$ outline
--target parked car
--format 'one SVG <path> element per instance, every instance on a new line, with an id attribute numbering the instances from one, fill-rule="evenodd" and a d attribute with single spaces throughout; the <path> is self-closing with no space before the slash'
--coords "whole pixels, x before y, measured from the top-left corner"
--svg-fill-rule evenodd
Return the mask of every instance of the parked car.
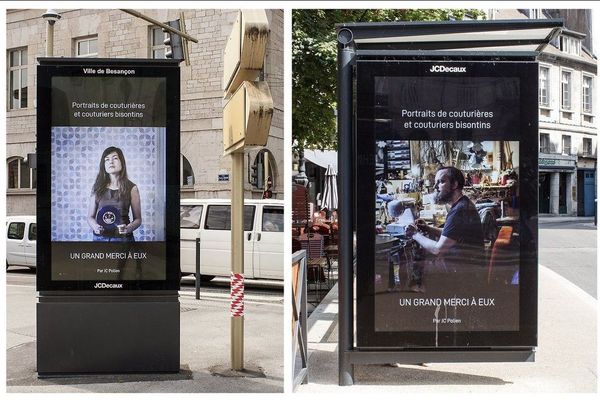
<path id="1" fill-rule="evenodd" d="M 182 199 L 180 209 L 180 237 L 181 245 L 180 254 L 181 274 L 196 274 L 196 238 L 200 238 L 200 269 L 201 279 L 208 280 L 216 276 L 230 277 L 231 268 L 230 264 L 231 242 L 230 200 L 220 199 Z M 284 209 L 282 200 L 254 200 L 246 199 L 244 209 L 244 278 L 283 280 Z"/>
<path id="2" fill-rule="evenodd" d="M 36 247 L 37 233 L 36 216 L 8 216 L 6 223 L 7 230 L 6 247 L 6 267 L 13 266 L 26 266 L 32 269 L 36 269 Z"/>

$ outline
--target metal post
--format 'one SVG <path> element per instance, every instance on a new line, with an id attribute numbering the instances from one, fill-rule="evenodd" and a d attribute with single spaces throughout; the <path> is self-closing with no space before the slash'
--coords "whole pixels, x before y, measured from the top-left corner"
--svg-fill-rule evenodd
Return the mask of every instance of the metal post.
<path id="1" fill-rule="evenodd" d="M 234 274 L 244 274 L 244 230 L 243 223 L 244 205 L 243 182 L 243 168 L 244 152 L 232 152 L 232 181 L 231 204 L 231 257 L 232 287 Z M 231 322 L 231 368 L 238 371 L 243 369 L 244 333 L 244 318 L 243 313 L 239 316 L 234 316 L 232 311 Z"/>
<path id="2" fill-rule="evenodd" d="M 339 386 L 353 385 L 353 366 L 349 359 L 348 354 L 353 348 L 353 230 L 354 219 L 353 214 L 353 158 L 353 78 L 352 67 L 355 54 L 353 44 L 352 32 L 345 28 L 338 31 L 338 161 L 339 171 L 338 180 L 340 193 L 344 193 L 347 195 L 341 196 L 338 208 L 339 228 L 339 280 L 338 284 L 339 296 L 339 364 Z"/>
<path id="3" fill-rule="evenodd" d="M 54 33 L 53 35 L 54 27 L 54 22 L 48 22 L 46 25 L 46 57 L 53 57 L 53 39 Z"/>
<path id="4" fill-rule="evenodd" d="M 195 281 L 196 299 L 199 300 L 200 298 L 200 286 L 201 282 L 200 263 L 200 237 L 196 238 L 196 272 L 195 277 L 196 277 Z"/>
<path id="5" fill-rule="evenodd" d="M 270 175 L 269 168 L 269 154 L 266 150 L 264 153 L 263 151 L 263 166 L 264 170 L 263 179 L 264 179 L 263 186 L 263 191 L 267 191 L 267 182 Z"/>

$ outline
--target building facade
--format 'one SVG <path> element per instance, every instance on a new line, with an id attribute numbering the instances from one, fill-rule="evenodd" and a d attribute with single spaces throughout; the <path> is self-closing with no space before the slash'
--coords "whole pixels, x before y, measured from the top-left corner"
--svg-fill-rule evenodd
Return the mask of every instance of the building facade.
<path id="1" fill-rule="evenodd" d="M 592 18 L 590 9 L 569 10 L 565 9 L 525 9 L 515 10 L 496 9 L 488 11 L 488 19 L 555 18 L 563 18 L 565 29 L 545 47 L 538 57 L 539 65 L 539 214 L 579 216 L 593 216 L 596 209 L 595 200 L 597 196 L 597 140 L 596 93 L 597 59 L 589 49 L 593 42 L 591 35 Z M 572 29 L 581 29 L 585 32 L 579 32 Z"/>
<path id="2" fill-rule="evenodd" d="M 184 18 L 187 33 L 200 41 L 196 43 L 189 42 L 189 65 L 181 62 L 181 118 L 180 187 L 182 198 L 230 198 L 231 157 L 223 155 L 222 129 L 223 89 L 223 55 L 226 43 L 237 15 L 237 10 L 199 10 L 139 10 L 144 14 L 156 20 L 164 22 Z M 36 72 L 37 58 L 45 56 L 46 42 L 46 23 L 41 16 L 45 10 L 7 10 L 6 44 L 7 52 L 7 123 L 6 127 L 7 215 L 35 214 L 36 173 L 32 155 L 36 153 L 36 112 L 44 112 L 36 108 Z M 54 24 L 54 57 L 142 58 L 164 58 L 166 48 L 163 42 L 165 35 L 160 28 L 120 10 L 93 10 L 72 9 L 58 10 L 62 18 Z M 268 172 L 273 178 L 273 198 L 283 198 L 284 174 L 283 128 L 283 10 L 266 10 L 271 29 L 264 68 L 259 79 L 269 82 L 274 105 L 274 112 L 266 148 L 246 151 L 248 177 L 245 181 L 245 198 L 258 198 L 262 197 L 262 179 L 255 179 L 255 184 L 250 183 L 252 176 L 262 178 L 264 161 L 268 157 Z"/>

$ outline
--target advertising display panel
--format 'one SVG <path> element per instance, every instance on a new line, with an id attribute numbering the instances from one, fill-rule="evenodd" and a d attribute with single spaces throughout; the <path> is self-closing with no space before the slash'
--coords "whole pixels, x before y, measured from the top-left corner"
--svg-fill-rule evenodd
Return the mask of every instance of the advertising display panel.
<path id="1" fill-rule="evenodd" d="M 41 59 L 38 71 L 38 290 L 159 289 L 179 289 L 179 230 L 178 223 L 179 185 L 179 70 L 176 62 L 151 60 L 123 60 Z"/>
<path id="2" fill-rule="evenodd" d="M 475 348 L 535 346 L 537 341 L 537 64 L 532 62 L 434 61 L 420 60 L 400 61 L 357 61 L 356 121 L 357 299 L 357 348 Z"/>

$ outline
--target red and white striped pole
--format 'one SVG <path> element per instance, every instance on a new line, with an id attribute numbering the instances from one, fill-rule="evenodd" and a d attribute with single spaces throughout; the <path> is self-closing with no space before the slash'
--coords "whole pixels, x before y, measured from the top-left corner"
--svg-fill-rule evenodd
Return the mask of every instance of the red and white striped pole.
<path id="1" fill-rule="evenodd" d="M 230 308 L 230 312 L 232 317 L 244 317 L 244 278 L 243 274 L 231 273 L 231 278 L 230 301 L 231 299 Z"/>

